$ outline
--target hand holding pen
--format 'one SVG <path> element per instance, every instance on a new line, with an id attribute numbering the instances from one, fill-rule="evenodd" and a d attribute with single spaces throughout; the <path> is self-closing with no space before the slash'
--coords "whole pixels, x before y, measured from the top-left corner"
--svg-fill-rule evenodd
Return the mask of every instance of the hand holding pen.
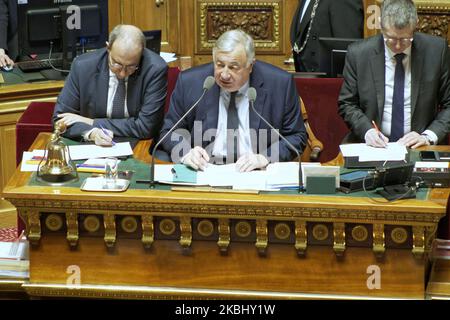
<path id="1" fill-rule="evenodd" d="M 374 121 L 372 119 L 372 124 L 373 128 L 367 131 L 365 135 L 365 138 L 366 144 L 373 147 L 386 148 L 387 146 L 388 141 L 389 141 L 387 137 L 383 135 Z"/>
<path id="2" fill-rule="evenodd" d="M 96 145 L 103 146 L 114 146 L 115 144 L 116 143 L 112 140 L 113 134 L 111 131 L 106 129 L 102 127 L 98 128 L 95 128 L 90 135 L 90 140 L 94 141 Z"/>

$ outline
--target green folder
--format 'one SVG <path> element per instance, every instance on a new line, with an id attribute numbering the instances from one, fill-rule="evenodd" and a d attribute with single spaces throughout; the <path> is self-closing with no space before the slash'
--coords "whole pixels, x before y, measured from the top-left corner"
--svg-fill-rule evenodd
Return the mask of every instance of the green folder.
<path id="1" fill-rule="evenodd" d="M 197 180 L 197 171 L 192 169 L 188 167 L 183 164 L 175 164 L 174 167 L 175 172 L 173 174 L 173 182 L 180 182 L 196 184 Z"/>

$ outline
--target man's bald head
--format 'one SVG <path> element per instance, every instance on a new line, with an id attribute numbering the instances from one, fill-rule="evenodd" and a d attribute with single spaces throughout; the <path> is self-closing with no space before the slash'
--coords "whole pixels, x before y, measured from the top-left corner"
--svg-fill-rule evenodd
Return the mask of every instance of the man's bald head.
<path id="1" fill-rule="evenodd" d="M 117 25 L 111 32 L 109 36 L 108 46 L 110 50 L 114 46 L 120 47 L 120 49 L 124 49 L 132 51 L 138 50 L 142 52 L 142 51 L 145 46 L 145 37 L 141 30 L 135 26 L 131 25 Z"/>

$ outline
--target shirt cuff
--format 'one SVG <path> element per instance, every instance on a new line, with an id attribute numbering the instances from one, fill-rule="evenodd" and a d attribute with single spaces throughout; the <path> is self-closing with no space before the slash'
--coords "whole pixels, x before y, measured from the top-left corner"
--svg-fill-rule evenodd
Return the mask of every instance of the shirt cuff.
<path id="1" fill-rule="evenodd" d="M 438 141 L 438 137 L 437 136 L 433 131 L 429 130 L 426 130 L 421 134 L 427 136 L 430 142 L 430 144 L 435 145 L 436 145 Z"/>
<path id="2" fill-rule="evenodd" d="M 95 128 L 92 129 L 84 133 L 82 136 L 85 141 L 91 141 L 89 138 L 90 135 Z"/>

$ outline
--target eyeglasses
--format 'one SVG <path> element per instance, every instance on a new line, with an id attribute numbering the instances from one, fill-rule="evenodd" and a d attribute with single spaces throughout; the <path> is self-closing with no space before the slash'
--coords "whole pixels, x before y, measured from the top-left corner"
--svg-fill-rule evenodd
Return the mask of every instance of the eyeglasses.
<path id="1" fill-rule="evenodd" d="M 121 72 L 124 68 L 126 72 L 130 73 L 136 71 L 139 67 L 139 65 L 131 65 L 125 66 L 119 63 L 117 63 L 109 54 L 109 61 L 110 67 L 116 71 Z"/>
<path id="2" fill-rule="evenodd" d="M 413 38 L 392 38 L 384 36 L 384 40 L 386 43 L 386 44 L 394 46 L 395 44 L 396 46 L 399 41 L 401 46 L 405 46 L 409 45 L 413 42 Z"/>

